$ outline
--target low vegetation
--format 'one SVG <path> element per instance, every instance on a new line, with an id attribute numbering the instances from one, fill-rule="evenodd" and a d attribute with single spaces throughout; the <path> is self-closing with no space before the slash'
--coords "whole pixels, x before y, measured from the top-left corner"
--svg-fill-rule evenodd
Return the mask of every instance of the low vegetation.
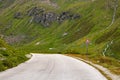
<path id="1" fill-rule="evenodd" d="M 1 39 L 0 40 L 0 71 L 1 71 L 14 67 L 23 62 L 27 60 L 27 58 L 25 56 L 26 53 L 22 51 L 16 50 L 9 46 Z"/>
<path id="2" fill-rule="evenodd" d="M 15 62 L 7 65 L 6 63 L 12 63 L 7 60 L 5 61 L 1 61 L 0 64 L 4 65 L 2 64 L 5 62 L 4 66 L 8 66 L 11 67 L 11 65 L 16 65 L 20 62 L 17 60 L 23 61 L 20 60 L 26 60 L 27 59 L 23 56 L 27 53 L 33 52 L 40 53 L 40 52 L 47 53 L 64 53 L 62 54 L 69 53 L 76 53 L 80 55 L 87 56 L 90 60 L 97 61 L 102 65 L 110 69 L 114 72 L 118 74 L 120 74 L 119 67 L 120 67 L 119 63 L 120 59 L 120 49 L 119 51 L 120 43 L 120 26 L 120 22 L 119 24 L 120 18 L 120 1 L 118 0 L 62 0 L 64 1 L 58 0 L 50 0 L 50 2 L 46 2 L 38 0 L 32 1 L 34 0 L 25 1 L 27 0 L 12 0 L 15 2 L 9 4 L 9 8 L 8 5 L 5 8 L 1 7 L 0 10 L 3 10 L 0 14 L 0 34 L 3 35 L 4 40 L 8 42 L 11 47 L 12 45 L 12 50 L 11 52 L 1 51 L 1 56 L 6 53 L 12 55 L 9 55 L 10 61 Z M 49 19 L 53 19 L 47 14 L 50 13 L 55 14 L 54 18 L 58 17 L 48 25 L 47 26 L 42 24 L 48 24 Z M 86 55 L 86 43 L 85 43 L 88 38 L 90 42 L 88 48 L 88 54 Z M 29 11 L 31 10 L 36 7 L 37 8 L 34 13 L 34 11 Z M 76 15 L 78 19 L 73 19 L 73 16 Z M 3 6 L 3 3 L 0 2 L 0 6 Z M 27 12 L 32 13 L 31 17 Z M 40 9 L 44 10 L 41 14 Z M 44 15 L 49 17 L 42 18 L 44 17 Z M 17 55 L 14 58 L 13 55 Z M 40 18 L 35 18 L 37 16 Z M 79 14 L 79 19 L 78 17 Z M 11 60 L 13 59 L 14 61 Z"/>

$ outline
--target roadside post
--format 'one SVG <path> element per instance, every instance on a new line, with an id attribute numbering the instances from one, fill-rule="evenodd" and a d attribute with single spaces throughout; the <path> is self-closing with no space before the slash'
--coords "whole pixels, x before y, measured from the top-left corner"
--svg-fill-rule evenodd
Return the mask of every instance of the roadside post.
<path id="1" fill-rule="evenodd" d="M 88 50 L 90 41 L 87 39 L 86 42 L 86 54 L 88 54 Z"/>

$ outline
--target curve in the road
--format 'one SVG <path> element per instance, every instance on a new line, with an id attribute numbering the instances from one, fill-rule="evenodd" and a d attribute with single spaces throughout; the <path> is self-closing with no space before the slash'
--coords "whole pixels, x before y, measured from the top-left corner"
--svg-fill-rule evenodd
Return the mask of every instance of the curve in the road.
<path id="1" fill-rule="evenodd" d="M 73 58 L 58 54 L 52 54 L 54 55 L 46 54 L 48 55 L 40 54 L 33 54 L 33 57 L 28 61 L 16 67 L 5 71 L 0 73 L 0 80 L 107 80 L 100 72 L 91 66 L 83 62 Z"/>

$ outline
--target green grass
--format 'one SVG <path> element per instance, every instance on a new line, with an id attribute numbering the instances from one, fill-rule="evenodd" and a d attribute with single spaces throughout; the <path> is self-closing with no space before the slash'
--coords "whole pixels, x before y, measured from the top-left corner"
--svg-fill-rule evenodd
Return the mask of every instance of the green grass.
<path id="1" fill-rule="evenodd" d="M 26 59 L 25 54 L 28 54 L 26 52 L 14 49 L 6 44 L 1 38 L 0 40 L 0 71 L 1 71 L 14 67 L 23 62 L 27 60 L 27 57 Z"/>
<path id="2" fill-rule="evenodd" d="M 20 53 L 21 56 L 22 51 L 24 51 L 28 53 L 32 52 L 59 53 L 76 53 L 84 55 L 86 54 L 86 45 L 85 43 L 86 39 L 90 39 L 89 50 L 89 56 L 95 58 L 93 57 L 97 57 L 100 59 L 99 55 L 103 57 L 103 53 L 102 53 L 108 43 L 113 40 L 113 43 L 105 53 L 108 58 L 109 56 L 111 60 L 115 59 L 120 60 L 120 49 L 119 51 L 120 43 L 120 36 L 119 38 L 120 32 L 120 27 L 119 29 L 120 23 L 119 24 L 120 18 L 120 7 L 117 8 L 117 11 L 115 20 L 112 26 L 109 26 L 111 23 L 113 15 L 113 3 L 109 3 L 108 4 L 108 0 L 97 0 L 93 2 L 90 0 L 62 0 L 64 1 L 58 0 L 50 0 L 58 4 L 58 8 L 56 8 L 47 4 L 42 4 L 38 1 L 40 0 L 32 1 L 34 0 L 27 1 L 21 0 L 16 0 L 13 4 L 8 7 L 5 8 L 0 14 L 0 33 L 9 36 L 11 36 L 11 34 L 15 36 L 20 35 L 26 36 L 26 38 L 20 42 L 18 43 L 12 44 L 12 47 L 18 49 L 14 51 L 21 51 L 15 53 Z M 46 28 L 39 24 L 33 23 L 35 22 L 29 23 L 29 22 L 31 18 L 26 15 L 28 10 L 35 6 L 45 8 L 46 12 L 54 12 L 58 14 L 65 11 L 69 11 L 72 13 L 81 15 L 81 19 L 71 20 L 67 20 L 60 24 L 56 22 L 52 23 L 48 28 Z M 18 11 L 23 13 L 23 18 L 21 19 L 14 19 L 13 16 Z M 67 33 L 67 35 L 63 36 L 64 33 Z M 109 2 L 111 2 L 114 0 L 109 0 Z M 38 46 L 35 44 L 39 42 Z M 4 64 L 1 61 L 0 64 Z M 120 1 L 118 3 L 120 6 Z M 106 60 L 106 66 L 107 62 L 110 65 Z M 17 61 L 15 57 L 15 61 Z M 4 67 L 3 65 L 0 67 Z M 18 56 L 18 54 L 15 55 Z M 114 60 L 113 61 L 110 62 L 114 62 Z M 11 66 L 11 65 L 12 64 L 8 65 Z"/>

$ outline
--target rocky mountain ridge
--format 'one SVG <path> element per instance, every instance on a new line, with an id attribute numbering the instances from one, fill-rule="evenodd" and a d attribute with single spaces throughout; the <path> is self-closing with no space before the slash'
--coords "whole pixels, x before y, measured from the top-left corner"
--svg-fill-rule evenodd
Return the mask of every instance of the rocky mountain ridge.
<path id="1" fill-rule="evenodd" d="M 43 25 L 45 27 L 47 27 L 51 25 L 51 23 L 55 22 L 56 21 L 59 23 L 61 23 L 66 20 L 71 20 L 80 19 L 81 15 L 79 14 L 73 14 L 72 12 L 68 11 L 62 12 L 59 14 L 58 14 L 54 12 L 46 12 L 44 8 L 32 7 L 34 8 L 29 9 L 31 10 L 25 11 L 27 12 L 27 16 L 31 17 L 31 19 L 29 21 L 30 23 L 33 22 Z M 14 15 L 14 18 L 19 19 L 25 18 L 22 16 L 25 15 L 20 12 L 16 12 Z"/>

